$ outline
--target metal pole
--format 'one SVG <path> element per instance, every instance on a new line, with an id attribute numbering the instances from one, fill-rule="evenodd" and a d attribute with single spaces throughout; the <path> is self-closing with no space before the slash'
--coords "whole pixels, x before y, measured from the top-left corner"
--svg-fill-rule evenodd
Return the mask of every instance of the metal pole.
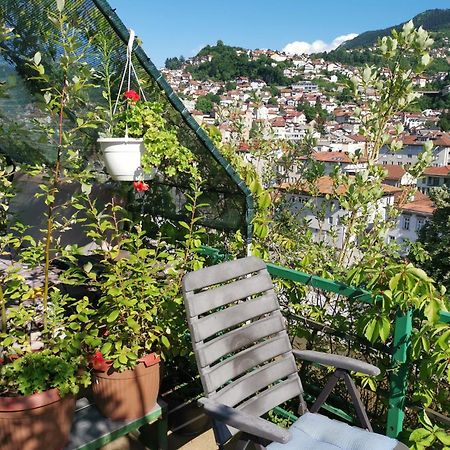
<path id="1" fill-rule="evenodd" d="M 399 310 L 396 315 L 394 330 L 394 336 L 391 363 L 391 373 L 389 378 L 390 390 L 388 408 L 386 431 L 387 436 L 397 438 L 403 427 L 405 401 L 407 392 L 409 368 L 408 367 L 408 350 L 411 342 L 412 322 L 412 309 L 405 312 Z"/>

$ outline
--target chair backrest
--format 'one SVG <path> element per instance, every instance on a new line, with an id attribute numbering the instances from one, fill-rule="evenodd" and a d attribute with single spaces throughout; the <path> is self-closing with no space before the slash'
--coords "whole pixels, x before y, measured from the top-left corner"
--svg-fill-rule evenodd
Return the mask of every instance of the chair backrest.
<path id="1" fill-rule="evenodd" d="M 263 261 L 255 257 L 247 257 L 209 267 L 187 274 L 183 281 L 183 292 L 191 338 L 204 391 L 207 397 L 229 406 L 235 407 L 253 415 L 260 416 L 293 397 L 300 396 L 303 392 L 291 346 L 270 276 Z"/>

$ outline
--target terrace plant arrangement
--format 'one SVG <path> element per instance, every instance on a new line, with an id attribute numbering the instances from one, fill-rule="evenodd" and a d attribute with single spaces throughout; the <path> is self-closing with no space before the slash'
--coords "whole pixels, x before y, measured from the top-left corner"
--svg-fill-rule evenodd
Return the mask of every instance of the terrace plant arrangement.
<path id="1" fill-rule="evenodd" d="M 107 171 L 112 179 L 119 181 L 129 181 L 140 182 L 153 178 L 156 172 L 171 177 L 180 172 L 191 173 L 195 175 L 196 169 L 192 164 L 194 157 L 191 151 L 180 144 L 175 127 L 169 124 L 168 120 L 164 117 L 165 107 L 161 102 L 153 101 L 147 101 L 143 90 L 137 77 L 131 58 L 135 33 L 130 29 L 130 37 L 127 49 L 127 59 L 116 99 L 113 106 L 112 96 L 111 51 L 107 43 L 99 44 L 103 54 L 103 70 L 100 77 L 104 85 L 103 97 L 108 100 L 108 107 L 98 107 L 101 122 L 106 123 L 106 128 L 98 139 Z M 132 76 L 136 78 L 138 92 L 130 88 Z M 128 73 L 128 88 L 123 93 L 124 79 Z"/>
<path id="2" fill-rule="evenodd" d="M 93 251 L 94 261 L 81 267 L 75 266 L 67 272 L 68 282 L 75 284 L 89 284 L 98 294 L 98 301 L 88 323 L 83 324 L 85 334 L 82 348 L 88 358 L 92 376 L 92 389 L 95 403 L 103 415 L 114 420 L 129 420 L 144 416 L 154 407 L 159 390 L 160 380 L 160 357 L 164 358 L 171 345 L 169 338 L 176 339 L 172 330 L 176 317 L 173 310 L 178 308 L 174 300 L 179 295 L 180 281 L 178 268 L 182 260 L 176 249 L 161 239 L 151 240 L 147 237 L 141 225 L 132 221 L 121 206 L 113 202 L 102 209 L 98 207 L 95 197 L 85 188 L 85 193 L 79 197 L 77 208 L 88 212 L 87 235 L 95 242 L 102 243 Z"/>
<path id="3" fill-rule="evenodd" d="M 54 257 L 64 255 L 65 250 L 60 246 L 58 237 L 69 225 L 61 213 L 65 207 L 57 201 L 62 179 L 70 176 L 70 168 L 78 167 L 80 160 L 77 144 L 80 129 L 96 126 L 87 120 L 70 121 L 65 113 L 66 109 L 76 110 L 83 101 L 83 90 L 90 87 L 91 70 L 79 62 L 90 41 L 81 45 L 70 36 L 70 27 L 63 12 L 65 1 L 57 0 L 55 11 L 48 14 L 53 27 L 48 32 L 50 37 L 61 43 L 61 56 L 54 62 L 63 82 L 52 84 L 45 68 L 42 54 L 38 51 L 28 63 L 33 79 L 38 80 L 43 87 L 40 95 L 48 120 L 43 121 L 35 130 L 54 151 L 53 160 L 40 166 L 15 168 L 4 159 L 0 159 L 0 206 L 5 213 L 1 216 L 0 252 L 2 260 L 0 275 L 0 447 L 4 450 L 36 450 L 41 449 L 58 450 L 64 447 L 68 439 L 75 407 L 75 397 L 81 385 L 87 386 L 90 382 L 89 373 L 84 370 L 84 358 L 81 352 L 81 323 L 87 322 L 91 311 L 87 297 L 75 299 L 63 293 L 59 287 L 58 275 L 51 270 Z M 8 209 L 17 192 L 15 177 L 17 171 L 32 176 L 40 176 L 41 181 L 37 195 L 41 202 L 45 228 L 36 238 Z"/>

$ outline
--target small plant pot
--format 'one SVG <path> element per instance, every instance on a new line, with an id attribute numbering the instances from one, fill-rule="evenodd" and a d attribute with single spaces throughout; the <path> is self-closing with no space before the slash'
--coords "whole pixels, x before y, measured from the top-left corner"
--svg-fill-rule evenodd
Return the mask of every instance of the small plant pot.
<path id="1" fill-rule="evenodd" d="M 143 139 L 123 138 L 99 138 L 98 140 L 104 159 L 107 170 L 112 179 L 119 181 L 123 181 L 148 180 L 154 177 L 154 173 L 147 174 L 143 173 L 141 166 L 141 157 L 145 150 Z"/>
<path id="2" fill-rule="evenodd" d="M 0 449 L 5 450 L 59 450 L 65 447 L 68 440 L 75 409 L 75 396 L 68 395 L 62 398 L 57 389 L 51 389 L 44 392 L 27 396 L 9 397 L 0 397 Z"/>
<path id="3" fill-rule="evenodd" d="M 160 376 L 159 357 L 149 363 L 143 362 L 139 362 L 134 369 L 127 370 L 123 372 L 116 372 L 112 367 L 106 372 L 94 371 L 93 376 L 92 391 L 94 400 L 98 408 L 103 415 L 113 420 L 132 420 L 143 416 L 152 410 L 156 403 L 159 390 Z"/>

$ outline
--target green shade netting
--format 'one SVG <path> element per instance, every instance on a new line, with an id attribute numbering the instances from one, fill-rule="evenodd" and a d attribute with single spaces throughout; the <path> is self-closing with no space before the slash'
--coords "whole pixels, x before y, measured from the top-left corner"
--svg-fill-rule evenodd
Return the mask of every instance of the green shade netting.
<path id="1" fill-rule="evenodd" d="M 32 73 L 27 65 L 36 52 L 40 52 L 51 82 L 58 86 L 61 79 L 57 62 L 61 51 L 53 26 L 48 19 L 49 11 L 56 11 L 56 0 L 2 0 L 0 4 L 0 20 L 19 36 L 1 43 L 3 50 L 0 57 L 0 86 L 4 92 L 0 96 L 0 151 L 15 163 L 35 163 L 54 160 L 56 146 L 49 144 L 36 122 L 49 120 L 37 103 L 42 102 L 41 87 L 29 78 Z M 156 100 L 165 104 L 165 116 L 172 125 L 176 127 L 180 142 L 194 153 L 204 179 L 202 202 L 210 205 L 202 209 L 203 223 L 212 228 L 228 231 L 240 230 L 247 239 L 251 239 L 251 222 L 253 215 L 252 197 L 247 187 L 193 118 L 142 49 L 138 45 L 133 54 L 133 62 L 148 100 Z M 111 59 L 114 70 L 116 91 L 126 58 L 127 29 L 105 0 L 66 0 L 64 12 L 80 43 L 86 42 L 89 37 L 102 35 L 107 40 L 112 51 Z M 189 183 L 186 175 L 178 175 L 170 180 L 161 178 L 153 182 L 152 197 L 144 206 L 152 215 L 173 220 L 181 219 Z M 88 158 L 102 166 L 96 142 L 97 136 L 96 131 L 86 135 L 85 151 Z M 85 56 L 85 63 L 95 69 L 101 68 L 102 55 L 94 40 Z M 106 101 L 101 94 L 102 88 L 92 88 L 89 92 L 85 108 L 93 108 Z"/>

